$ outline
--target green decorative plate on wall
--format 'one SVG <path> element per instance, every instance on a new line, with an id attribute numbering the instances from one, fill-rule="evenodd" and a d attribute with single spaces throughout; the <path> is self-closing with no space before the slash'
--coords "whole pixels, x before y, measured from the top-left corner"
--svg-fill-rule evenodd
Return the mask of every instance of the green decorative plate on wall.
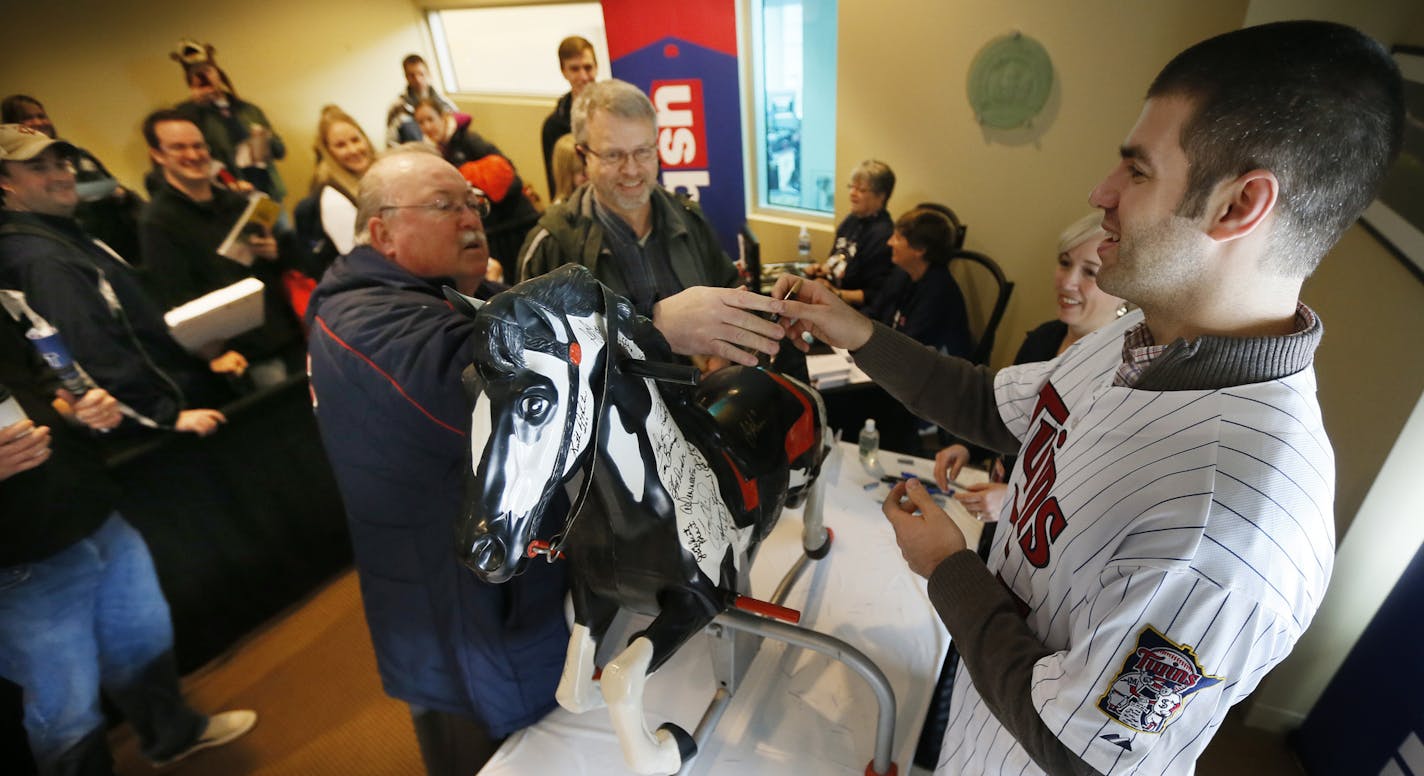
<path id="1" fill-rule="evenodd" d="M 980 124 L 1001 129 L 1010 129 L 1027 125 L 1042 109 L 1050 96 L 1053 80 L 1053 67 L 1047 51 L 1037 41 L 1020 33 L 1014 33 L 988 42 L 971 63 L 968 80 L 968 98 Z"/>

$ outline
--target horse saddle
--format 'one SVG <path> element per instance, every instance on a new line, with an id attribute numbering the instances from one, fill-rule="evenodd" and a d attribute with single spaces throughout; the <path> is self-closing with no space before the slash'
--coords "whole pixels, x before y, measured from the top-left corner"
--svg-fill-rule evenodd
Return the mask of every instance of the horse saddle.
<path id="1" fill-rule="evenodd" d="M 712 435 L 746 478 L 753 479 L 790 464 L 788 451 L 798 446 L 787 441 L 807 425 L 806 413 L 813 411 L 804 400 L 793 393 L 790 383 L 759 368 L 732 366 L 717 371 L 701 380 L 692 397 L 692 403 L 704 410 L 712 428 Z"/>

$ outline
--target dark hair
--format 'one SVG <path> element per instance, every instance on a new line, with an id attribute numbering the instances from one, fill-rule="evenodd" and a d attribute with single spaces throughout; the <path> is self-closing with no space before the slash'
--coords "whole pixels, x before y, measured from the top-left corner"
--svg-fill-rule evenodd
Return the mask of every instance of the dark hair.
<path id="1" fill-rule="evenodd" d="M 1177 213 L 1186 218 L 1199 217 L 1214 186 L 1257 168 L 1267 170 L 1279 180 L 1276 230 L 1272 236 L 1269 265 L 1282 275 L 1304 278 L 1372 200 L 1401 144 L 1404 118 L 1403 87 L 1397 66 L 1381 45 L 1354 28 L 1327 22 L 1293 20 L 1236 30 L 1198 43 L 1175 57 L 1153 81 L 1147 97 L 1185 97 L 1193 103 L 1194 113 L 1182 129 L 1180 142 L 1190 165 L 1188 187 Z"/>
<path id="2" fill-rule="evenodd" d="M 411 65 L 418 64 L 428 67 L 428 66 L 422 56 L 413 53 L 406 56 L 402 61 L 402 68 L 404 69 L 411 66 Z"/>
<path id="3" fill-rule="evenodd" d="M 143 135 L 149 148 L 157 151 L 160 147 L 160 143 L 156 133 L 156 125 L 166 122 L 175 121 L 194 123 L 189 116 L 175 109 L 162 109 L 150 113 L 144 120 L 142 126 Z"/>
<path id="4" fill-rule="evenodd" d="M 591 42 L 580 36 L 569 36 L 562 40 L 558 47 L 558 54 L 559 62 L 561 69 L 564 62 L 577 57 L 586 51 L 593 55 L 596 61 L 596 52 Z"/>
<path id="5" fill-rule="evenodd" d="M 924 252 L 925 259 L 932 264 L 946 265 L 954 252 L 957 235 L 957 231 L 944 214 L 931 208 L 918 207 L 903 214 L 895 223 L 895 231 L 901 235 L 911 247 Z"/>
<path id="6" fill-rule="evenodd" d="M 44 112 L 44 108 L 40 101 L 30 96 L 22 94 L 13 94 L 4 98 L 3 102 L 0 102 L 0 120 L 4 123 L 20 123 L 22 119 L 21 111 L 24 106 L 32 105 Z"/>
<path id="7" fill-rule="evenodd" d="M 433 96 L 427 96 L 419 99 L 412 110 L 412 114 L 421 107 L 429 107 L 435 110 L 438 115 L 443 117 L 450 112 L 446 104 L 440 99 Z"/>

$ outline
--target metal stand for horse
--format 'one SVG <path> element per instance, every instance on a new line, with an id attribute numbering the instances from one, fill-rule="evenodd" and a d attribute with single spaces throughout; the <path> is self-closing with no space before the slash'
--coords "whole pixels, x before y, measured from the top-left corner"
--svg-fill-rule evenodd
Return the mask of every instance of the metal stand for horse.
<path id="1" fill-rule="evenodd" d="M 895 776 L 897 768 L 892 759 L 896 702 L 889 680 L 874 662 L 862 652 L 844 641 L 791 623 L 734 607 L 717 616 L 707 630 L 712 640 L 710 647 L 718 689 L 693 734 L 699 752 L 703 751 L 757 652 L 763 639 L 774 639 L 795 647 L 816 651 L 841 662 L 865 679 L 875 694 L 878 706 L 875 750 L 865 772 L 867 776 Z M 781 608 L 790 592 L 811 561 L 824 558 L 829 552 L 834 533 L 823 526 L 822 514 L 824 483 L 824 478 L 813 485 L 804 508 L 803 552 L 776 588 L 770 603 Z M 696 761 L 695 757 L 682 764 L 679 774 L 688 774 Z M 740 589 L 749 589 L 745 579 Z"/>

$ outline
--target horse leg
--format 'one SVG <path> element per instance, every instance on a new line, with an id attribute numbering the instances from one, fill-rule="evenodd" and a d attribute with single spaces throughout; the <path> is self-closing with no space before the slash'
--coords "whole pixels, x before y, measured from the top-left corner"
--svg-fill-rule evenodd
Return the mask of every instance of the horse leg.
<path id="1" fill-rule="evenodd" d="M 575 621 L 570 638 L 563 671 L 556 693 L 556 698 L 562 707 L 574 713 L 581 713 L 604 705 L 604 700 L 595 683 L 595 653 L 618 609 L 616 604 L 591 593 L 586 586 L 575 580 L 571 594 L 574 600 Z"/>
<path id="2" fill-rule="evenodd" d="M 644 715 L 644 691 L 648 675 L 659 667 L 692 635 L 700 631 L 717 613 L 708 608 L 705 599 L 685 592 L 660 596 L 661 612 L 644 632 L 633 638 L 629 645 L 605 667 L 601 681 L 604 699 L 608 702 L 611 722 L 622 747 L 626 762 L 634 771 L 644 774 L 673 774 L 696 753 L 695 740 L 685 731 L 671 722 L 660 726 L 656 732 L 649 730 Z"/>

